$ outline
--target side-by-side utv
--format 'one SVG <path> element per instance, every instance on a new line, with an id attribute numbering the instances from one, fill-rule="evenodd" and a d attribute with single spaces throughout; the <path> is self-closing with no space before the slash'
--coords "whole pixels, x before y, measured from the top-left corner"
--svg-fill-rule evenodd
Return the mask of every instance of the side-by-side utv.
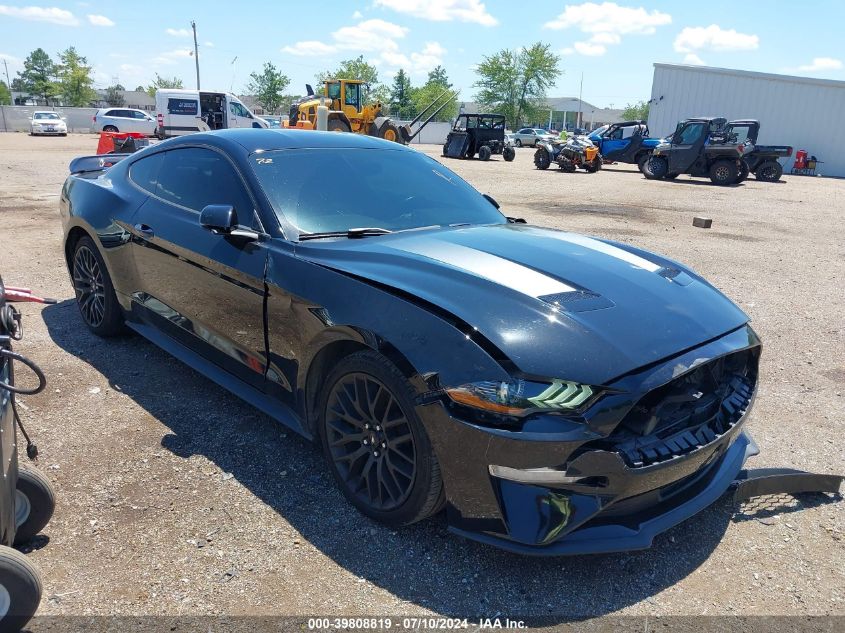
<path id="1" fill-rule="evenodd" d="M 443 156 L 453 158 L 472 158 L 476 156 L 480 159 L 486 161 L 494 154 L 501 154 L 506 162 L 514 161 L 515 151 L 506 139 L 505 130 L 505 116 L 497 114 L 461 114 L 457 118 L 449 134 L 443 147 Z"/>

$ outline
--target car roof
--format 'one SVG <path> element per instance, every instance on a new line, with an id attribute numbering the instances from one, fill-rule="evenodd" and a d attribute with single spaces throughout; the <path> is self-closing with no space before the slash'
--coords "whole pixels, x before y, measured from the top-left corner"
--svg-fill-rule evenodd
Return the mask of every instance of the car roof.
<path id="1" fill-rule="evenodd" d="M 224 148 L 228 145 L 238 145 L 249 153 L 260 151 L 269 151 L 281 149 L 318 148 L 352 148 L 413 151 L 402 144 L 360 134 L 287 129 L 236 128 L 223 130 L 190 134 L 170 139 L 157 145 L 162 148 L 205 143 Z"/>
<path id="2" fill-rule="evenodd" d="M 60 113 L 53 111 L 45 111 L 37 110 L 33 112 L 33 116 L 35 114 L 56 114 L 58 115 Z"/>

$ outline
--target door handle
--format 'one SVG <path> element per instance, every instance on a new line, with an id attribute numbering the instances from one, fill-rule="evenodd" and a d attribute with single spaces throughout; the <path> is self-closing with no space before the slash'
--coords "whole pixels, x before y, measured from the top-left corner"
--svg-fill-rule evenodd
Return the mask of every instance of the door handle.
<path id="1" fill-rule="evenodd" d="M 153 228 L 143 223 L 139 223 L 133 227 L 145 238 L 153 238 L 154 234 Z"/>

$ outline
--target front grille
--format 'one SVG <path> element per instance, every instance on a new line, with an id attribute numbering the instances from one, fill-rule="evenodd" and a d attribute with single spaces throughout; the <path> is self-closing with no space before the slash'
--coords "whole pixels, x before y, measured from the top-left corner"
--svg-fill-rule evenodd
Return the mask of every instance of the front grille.
<path id="1" fill-rule="evenodd" d="M 637 468 L 653 465 L 693 451 L 716 440 L 728 432 L 745 414 L 752 400 L 757 381 L 758 349 L 740 351 L 702 364 L 693 370 L 648 393 L 637 402 L 610 436 L 598 442 L 590 442 L 590 448 L 617 451 L 629 466 Z"/>

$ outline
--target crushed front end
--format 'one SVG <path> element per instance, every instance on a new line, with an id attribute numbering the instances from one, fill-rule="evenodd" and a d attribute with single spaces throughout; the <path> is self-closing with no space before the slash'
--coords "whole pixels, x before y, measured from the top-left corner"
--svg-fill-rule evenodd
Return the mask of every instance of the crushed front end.
<path id="1" fill-rule="evenodd" d="M 580 410 L 565 413 L 541 411 L 511 422 L 474 414 L 470 408 L 444 398 L 419 407 L 438 455 L 448 498 L 448 518 L 451 529 L 470 538 L 522 553 L 551 555 L 607 552 L 648 548 L 655 536 L 712 504 L 734 482 L 746 459 L 758 451 L 743 427 L 755 395 L 761 344 L 754 332 L 746 325 L 717 339 L 613 380 Z"/>

